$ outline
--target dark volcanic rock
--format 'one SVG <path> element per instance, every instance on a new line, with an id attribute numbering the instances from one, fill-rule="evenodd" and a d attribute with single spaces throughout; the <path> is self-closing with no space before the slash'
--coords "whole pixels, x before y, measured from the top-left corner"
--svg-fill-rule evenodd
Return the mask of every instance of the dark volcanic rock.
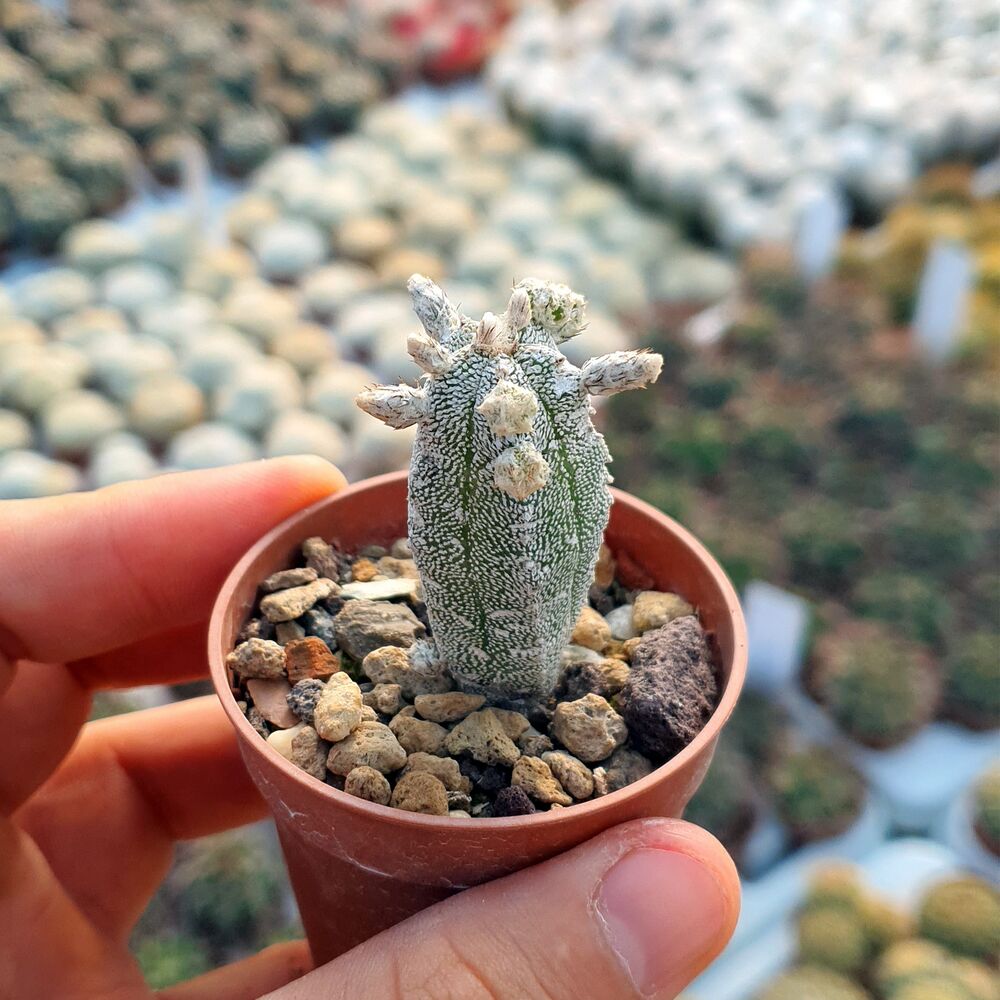
<path id="1" fill-rule="evenodd" d="M 695 616 L 689 615 L 675 619 L 662 627 L 646 633 L 633 653 L 630 674 L 617 700 L 617 707 L 628 727 L 631 743 L 647 756 L 663 759 L 670 758 L 684 748 L 705 725 L 717 702 L 718 687 L 703 629 Z"/>
<path id="2" fill-rule="evenodd" d="M 493 816 L 498 817 L 534 814 L 537 810 L 526 792 L 518 786 L 510 786 L 499 790 L 493 804 Z"/>

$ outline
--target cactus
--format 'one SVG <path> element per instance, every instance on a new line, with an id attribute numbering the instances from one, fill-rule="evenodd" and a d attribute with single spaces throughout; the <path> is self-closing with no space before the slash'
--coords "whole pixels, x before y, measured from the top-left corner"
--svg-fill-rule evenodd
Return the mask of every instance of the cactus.
<path id="1" fill-rule="evenodd" d="M 749 832 L 755 818 L 755 804 L 751 781 L 751 771 L 747 758 L 729 742 L 721 740 L 704 781 L 690 801 L 685 811 L 686 820 L 709 831 L 721 841 L 730 853 L 738 858 L 744 841 Z"/>
<path id="2" fill-rule="evenodd" d="M 892 944 L 879 958 L 872 973 L 874 982 L 880 997 L 895 998 L 901 987 L 911 981 L 941 973 L 948 967 L 950 960 L 948 953 L 938 945 L 926 940 L 911 938 Z"/>
<path id="3" fill-rule="evenodd" d="M 976 832 L 982 842 L 995 856 L 1000 857 L 1000 765 L 994 765 L 976 783 L 974 795 L 974 824 Z"/>
<path id="4" fill-rule="evenodd" d="M 989 883 L 973 877 L 963 877 L 941 883 L 933 887 L 923 899 L 918 918 L 921 935 L 951 950 L 956 954 L 989 962 L 996 958 L 1000 944 L 1000 895 Z"/>
<path id="5" fill-rule="evenodd" d="M 590 585 L 611 502 L 606 465 L 611 457 L 590 419 L 589 395 L 605 396 L 652 383 L 660 373 L 662 358 L 642 351 L 613 352 L 575 368 L 560 353 L 559 344 L 582 330 L 585 301 L 567 287 L 529 279 L 518 283 L 502 316 L 487 313 L 478 324 L 460 314 L 434 282 L 415 274 L 408 283 L 414 306 L 425 332 L 410 336 L 407 350 L 425 373 L 418 386 L 379 386 L 358 395 L 359 407 L 394 428 L 418 425 L 410 468 L 409 533 L 439 651 L 455 677 L 467 686 L 512 694 L 547 694 L 555 685 L 560 650 L 567 642 Z"/>
<path id="6" fill-rule="evenodd" d="M 860 812 L 864 791 L 863 781 L 852 768 L 825 748 L 813 747 L 787 754 L 768 769 L 767 781 L 775 797 L 775 806 L 780 818 L 789 826 L 793 839 L 802 843 L 837 835 L 851 825 Z"/>
<path id="7" fill-rule="evenodd" d="M 998 636 L 996 632 L 984 630 L 963 635 L 958 640 L 945 661 L 944 708 L 948 717 L 972 729 L 989 730 L 1000 726 L 1000 672 L 997 668 Z"/>
<path id="8" fill-rule="evenodd" d="M 850 979 L 834 971 L 820 967 L 803 965 L 782 974 L 757 994 L 756 1000 L 869 1000 L 870 995 Z"/>
<path id="9" fill-rule="evenodd" d="M 797 924 L 798 954 L 802 962 L 821 966 L 846 974 L 854 974 L 861 970 L 869 958 L 870 945 L 865 928 L 858 915 L 836 905 L 829 905 L 809 908 L 799 916 Z"/>
<path id="10" fill-rule="evenodd" d="M 877 572 L 860 580 L 854 588 L 852 596 L 854 605 L 863 616 L 883 621 L 894 626 L 904 635 L 917 641 L 932 645 L 940 644 L 949 631 L 954 616 L 949 593 L 946 588 L 922 576 L 889 570 Z"/>

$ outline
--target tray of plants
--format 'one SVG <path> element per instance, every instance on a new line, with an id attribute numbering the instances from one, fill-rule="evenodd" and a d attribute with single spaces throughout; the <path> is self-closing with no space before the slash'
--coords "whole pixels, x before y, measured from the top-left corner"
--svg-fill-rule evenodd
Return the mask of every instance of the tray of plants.
<path id="1" fill-rule="evenodd" d="M 752 941 L 736 942 L 691 988 L 690 1000 L 872 1000 L 907 1000 L 913 998 L 991 1000 L 1000 985 L 994 966 L 1000 933 L 1000 897 L 990 884 L 962 873 L 958 856 L 938 843 L 915 839 L 888 842 L 855 867 L 819 863 L 799 869 L 774 924 Z"/>
<path id="2" fill-rule="evenodd" d="M 234 570 L 216 602 L 208 640 L 213 679 L 251 775 L 271 807 L 315 959 L 322 962 L 450 893 L 544 859 L 628 818 L 680 814 L 702 779 L 746 673 L 746 634 L 735 590 L 704 548 L 688 533 L 654 509 L 607 487 L 609 453 L 590 421 L 590 398 L 644 386 L 658 377 L 663 359 L 646 351 L 615 352 L 573 367 L 558 348 L 583 325 L 584 300 L 564 286 L 528 279 L 516 285 L 505 312 L 474 321 L 459 312 L 432 281 L 415 274 L 408 284 L 424 332 L 409 336 L 408 351 L 425 373 L 418 386 L 380 386 L 360 393 L 358 406 L 392 427 L 418 426 L 410 471 L 363 482 L 281 524 L 252 548 Z"/>

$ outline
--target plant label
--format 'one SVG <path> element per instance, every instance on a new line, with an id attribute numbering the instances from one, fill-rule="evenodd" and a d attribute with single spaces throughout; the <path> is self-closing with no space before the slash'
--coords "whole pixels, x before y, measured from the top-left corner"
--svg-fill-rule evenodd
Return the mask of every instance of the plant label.
<path id="1" fill-rule="evenodd" d="M 847 223 L 847 212 L 842 198 L 834 188 L 829 188 L 817 193 L 805 204 L 799 218 L 794 247 L 795 256 L 799 269 L 808 282 L 813 282 L 827 275 L 833 266 Z"/>
<path id="2" fill-rule="evenodd" d="M 939 240 L 932 245 L 920 282 L 912 326 L 918 343 L 925 354 L 934 361 L 943 361 L 951 355 L 963 330 L 973 275 L 972 258 L 967 248 L 953 241 Z"/>
<path id="3" fill-rule="evenodd" d="M 810 616 L 809 605 L 804 599 L 763 581 L 751 581 L 744 590 L 743 603 L 749 640 L 748 683 L 756 689 L 766 691 L 781 691 L 794 684 L 801 664 Z"/>

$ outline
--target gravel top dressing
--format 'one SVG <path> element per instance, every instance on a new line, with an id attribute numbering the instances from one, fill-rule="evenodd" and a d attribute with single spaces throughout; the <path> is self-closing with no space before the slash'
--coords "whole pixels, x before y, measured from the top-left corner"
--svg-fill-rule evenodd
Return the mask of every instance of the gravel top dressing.
<path id="1" fill-rule="evenodd" d="M 302 565 L 277 572 L 261 582 L 257 606 L 228 657 L 235 695 L 252 726 L 280 754 L 320 781 L 366 800 L 417 813 L 483 818 L 521 815 L 570 806 L 617 790 L 641 778 L 682 750 L 703 727 L 717 704 L 719 689 L 716 665 L 695 609 L 676 594 L 626 590 L 617 581 L 615 555 L 603 545 L 588 598 L 562 656 L 557 685 L 547 698 L 496 697 L 460 691 L 436 654 L 419 578 L 406 538 L 387 549 L 373 545 L 350 557 L 317 537 L 302 543 Z"/>

